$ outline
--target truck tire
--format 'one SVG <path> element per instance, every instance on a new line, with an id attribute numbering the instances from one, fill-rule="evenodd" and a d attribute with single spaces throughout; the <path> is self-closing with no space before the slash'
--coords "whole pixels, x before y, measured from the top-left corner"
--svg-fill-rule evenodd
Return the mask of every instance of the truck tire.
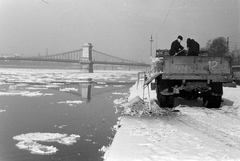
<path id="1" fill-rule="evenodd" d="M 209 95 L 207 99 L 207 103 L 208 102 L 206 106 L 208 107 L 206 108 L 220 108 L 222 100 L 222 97 L 221 96 L 217 96 Z"/>
<path id="2" fill-rule="evenodd" d="M 208 101 L 209 105 L 206 107 L 211 108 L 220 108 L 222 100 L 223 88 L 223 87 L 222 83 L 216 82 L 212 83 L 211 82 L 210 88 L 211 86 L 211 90 L 208 97 Z"/>
<path id="3" fill-rule="evenodd" d="M 210 84 L 211 90 L 210 92 L 214 94 L 212 95 L 216 94 L 214 95 L 222 95 L 223 93 L 223 87 L 222 83 L 218 82 L 215 82 Z"/>
<path id="4" fill-rule="evenodd" d="M 222 97 L 220 96 L 213 96 L 213 108 L 220 108 L 222 100 Z"/>
<path id="5" fill-rule="evenodd" d="M 168 96 L 168 97 L 167 101 L 168 105 L 169 108 L 173 108 L 174 106 L 175 96 L 173 94 L 172 96 Z"/>
<path id="6" fill-rule="evenodd" d="M 212 104 L 213 108 L 218 108 L 220 107 L 222 102 L 223 88 L 223 84 L 218 82 L 214 83 L 211 83 L 211 91 L 212 97 L 211 95 L 212 99 Z"/>
<path id="7" fill-rule="evenodd" d="M 174 95 L 170 95 L 166 96 L 161 94 L 159 95 L 158 96 L 158 105 L 163 108 L 173 108 L 174 106 L 175 96 Z"/>
<path id="8" fill-rule="evenodd" d="M 166 107 L 167 105 L 167 97 L 163 95 L 159 94 L 158 97 L 158 102 L 160 107 Z"/>
<path id="9" fill-rule="evenodd" d="M 162 76 L 161 75 L 157 77 L 156 80 L 157 85 L 156 86 L 156 92 L 158 101 L 158 105 L 161 107 L 166 108 L 170 108 L 174 107 L 174 103 L 175 97 L 174 95 L 163 95 L 160 93 L 164 90 L 172 87 L 174 83 L 173 81 L 166 80 L 162 80 Z"/>

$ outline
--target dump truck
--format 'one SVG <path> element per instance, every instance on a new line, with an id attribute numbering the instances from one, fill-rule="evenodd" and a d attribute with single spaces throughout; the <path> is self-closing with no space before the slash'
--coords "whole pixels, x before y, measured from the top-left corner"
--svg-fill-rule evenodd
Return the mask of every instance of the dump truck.
<path id="1" fill-rule="evenodd" d="M 165 50 L 161 55 L 154 58 L 152 58 L 152 64 L 151 66 L 152 76 L 150 80 L 145 83 L 148 83 L 155 79 L 155 86 L 157 98 L 157 102 L 160 107 L 170 108 L 174 107 L 174 101 L 176 97 L 181 97 L 188 100 L 202 98 L 203 105 L 210 108 L 219 108 L 221 104 L 222 100 L 223 90 L 223 83 L 228 83 L 233 81 L 233 77 L 231 65 L 231 58 L 227 56 L 221 57 L 212 56 L 208 56 L 208 54 L 204 54 L 197 56 L 169 56 Z"/>

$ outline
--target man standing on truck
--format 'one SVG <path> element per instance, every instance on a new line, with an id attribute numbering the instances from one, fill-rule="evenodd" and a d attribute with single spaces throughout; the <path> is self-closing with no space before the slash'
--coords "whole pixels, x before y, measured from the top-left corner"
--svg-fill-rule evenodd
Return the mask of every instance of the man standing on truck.
<path id="1" fill-rule="evenodd" d="M 175 55 L 182 56 L 180 55 L 185 55 L 183 50 L 184 48 L 184 47 L 180 45 L 182 44 L 180 44 L 183 39 L 183 38 L 180 34 L 177 38 L 177 40 L 173 41 L 171 45 L 171 48 L 169 53 L 171 56 Z"/>
<path id="2" fill-rule="evenodd" d="M 193 39 L 188 38 L 187 41 L 188 54 L 186 55 L 191 56 L 198 56 L 199 54 L 200 47 L 198 42 L 197 42 Z"/>

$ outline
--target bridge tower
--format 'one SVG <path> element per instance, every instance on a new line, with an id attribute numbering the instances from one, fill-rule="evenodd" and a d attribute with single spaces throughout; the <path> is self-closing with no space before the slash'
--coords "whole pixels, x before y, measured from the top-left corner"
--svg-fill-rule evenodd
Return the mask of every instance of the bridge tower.
<path id="1" fill-rule="evenodd" d="M 85 62 L 88 62 L 88 64 L 82 65 L 82 68 L 86 70 L 88 70 L 89 73 L 93 73 L 93 69 L 92 56 L 92 47 L 93 47 L 91 43 L 87 43 L 83 45 L 82 56 L 81 55 L 81 60 Z"/>

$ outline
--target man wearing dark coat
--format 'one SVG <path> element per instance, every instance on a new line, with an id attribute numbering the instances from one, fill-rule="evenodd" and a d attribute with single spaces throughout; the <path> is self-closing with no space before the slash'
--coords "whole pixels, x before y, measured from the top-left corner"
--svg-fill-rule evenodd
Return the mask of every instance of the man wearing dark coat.
<path id="1" fill-rule="evenodd" d="M 193 39 L 188 38 L 187 41 L 188 52 L 188 56 L 198 56 L 199 54 L 200 47 L 198 42 L 197 42 Z"/>
<path id="2" fill-rule="evenodd" d="M 169 54 L 170 55 L 172 56 L 176 54 L 177 55 L 183 55 L 184 52 L 179 52 L 184 49 L 183 45 L 182 47 L 180 43 L 183 39 L 183 37 L 179 35 L 177 39 L 178 40 L 173 41 L 171 45 L 171 48 Z"/>

